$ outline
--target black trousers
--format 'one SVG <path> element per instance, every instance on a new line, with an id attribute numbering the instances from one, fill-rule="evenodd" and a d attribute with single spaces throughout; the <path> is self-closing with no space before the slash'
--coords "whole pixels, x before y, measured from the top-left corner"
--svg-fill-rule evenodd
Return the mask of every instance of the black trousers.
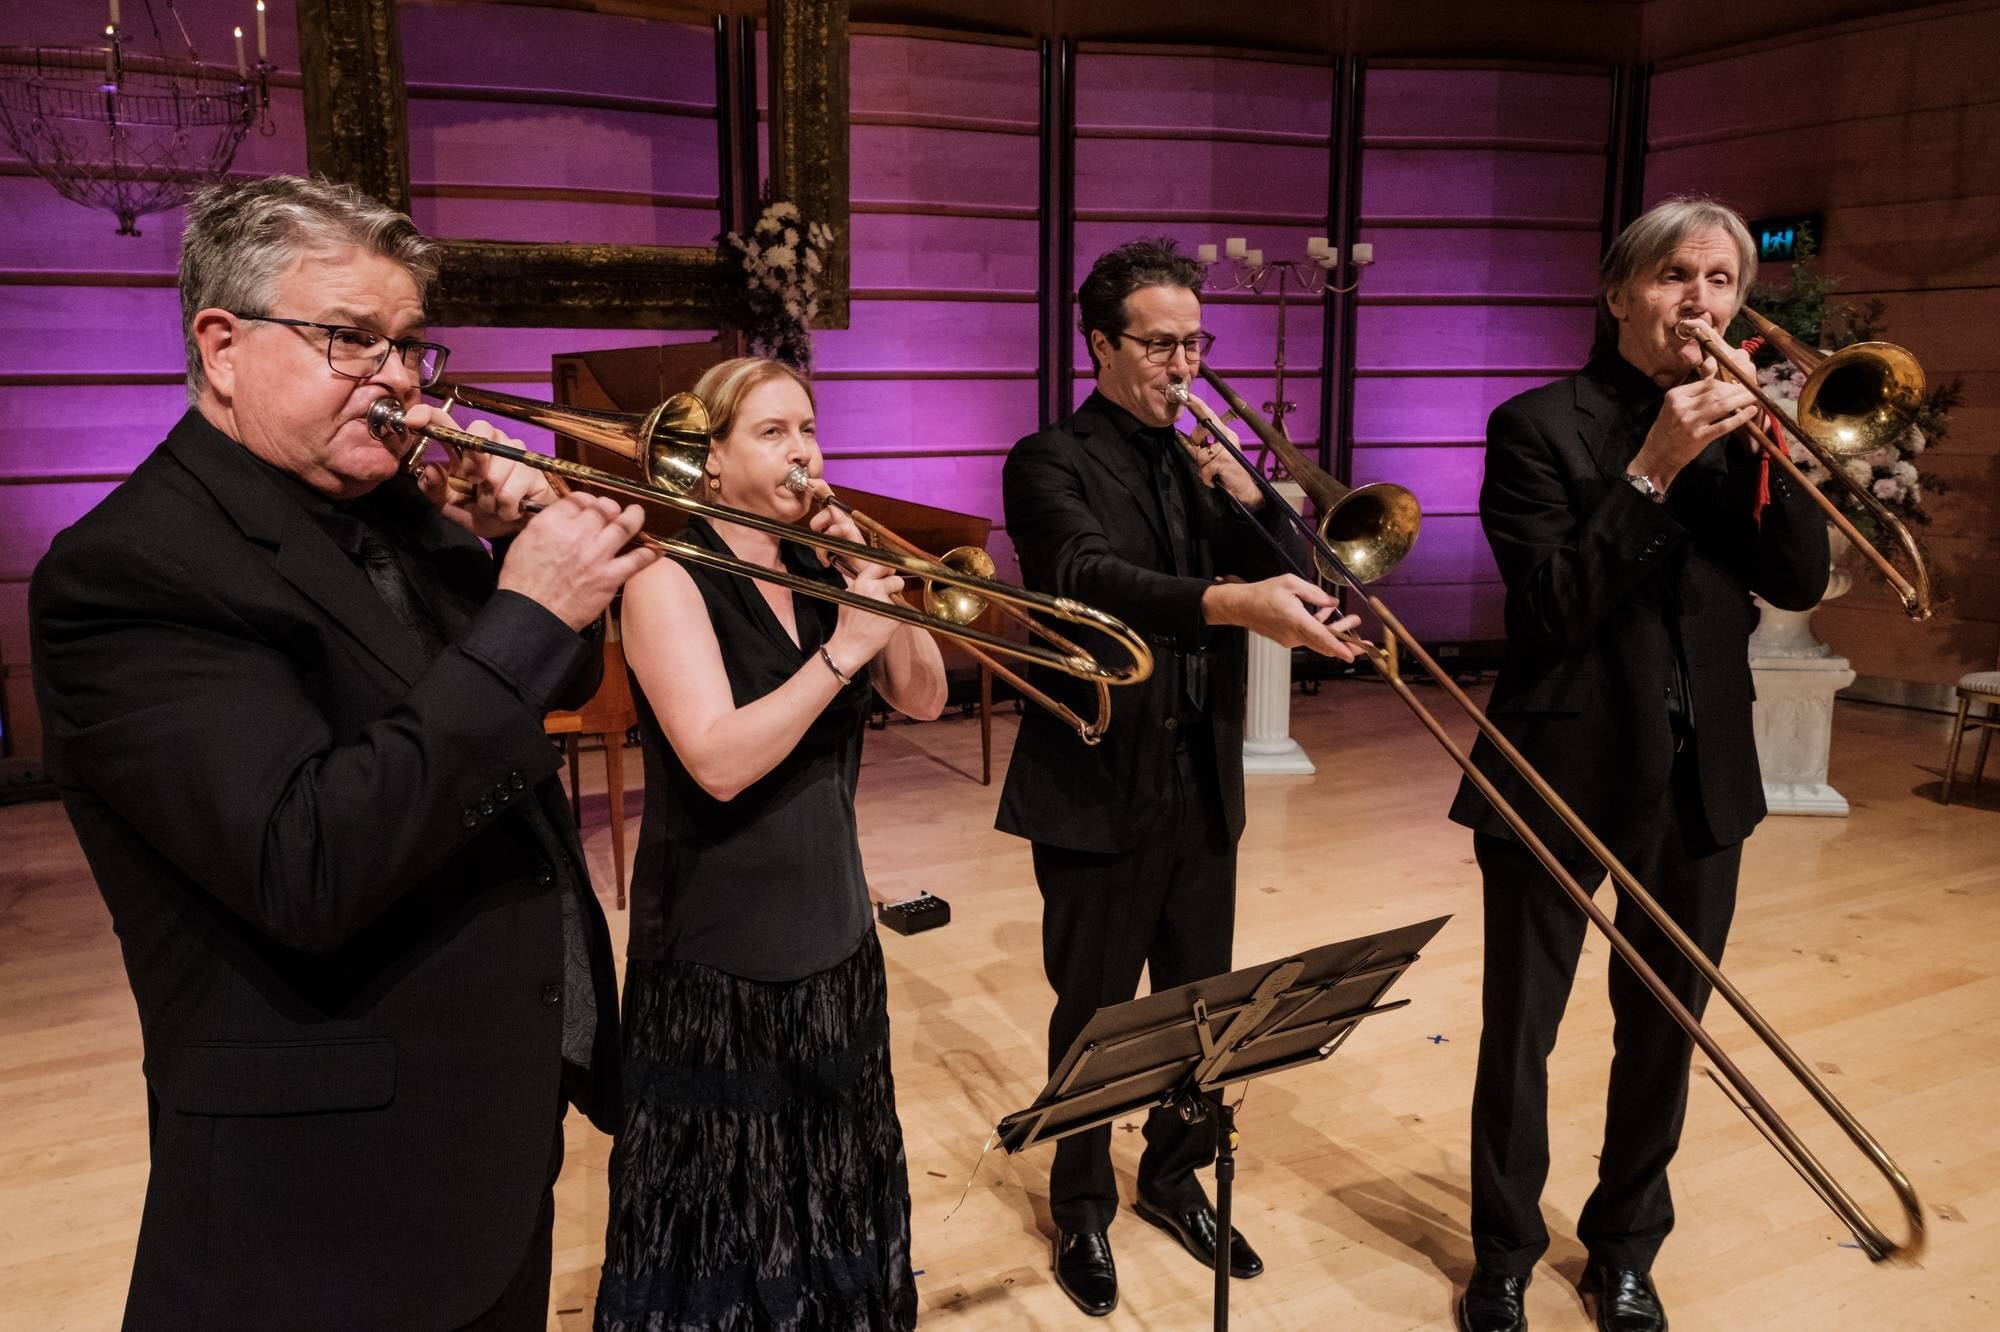
<path id="1" fill-rule="evenodd" d="M 1481 1268 L 1525 1278 L 1549 1246 L 1539 1202 L 1549 1169 L 1546 1065 L 1571 988 L 1585 932 L 1594 927 L 1533 856 L 1514 839 L 1476 834 L 1475 856 L 1483 874 L 1485 921 L 1482 1027 L 1472 1113 L 1472 1228 L 1476 1261 Z M 1679 1143 L 1685 1112 L 1692 1042 L 1623 962 L 1614 956 L 1608 974 L 1615 1039 L 1597 1184 L 1578 1219 L 1578 1233 L 1594 1262 L 1647 1271 L 1674 1220 L 1666 1171 Z M 1650 843 L 1626 863 L 1638 879 L 1709 957 L 1720 962 L 1735 904 L 1742 843 L 1713 847 L 1692 790 L 1692 763 L 1676 774 L 1676 794 Z M 1645 916 L 1621 896 L 1613 920 L 1677 996 L 1699 1017 L 1711 988 Z M 1583 887 L 1594 890 L 1607 876 L 1593 861 L 1586 873 L 1565 861 Z"/>
<path id="2" fill-rule="evenodd" d="M 1234 916 L 1236 847 L 1223 826 L 1219 802 L 1200 773 L 1214 769 L 1193 750 L 1177 754 L 1175 790 L 1165 796 L 1158 831 L 1129 853 L 1083 853 L 1035 843 L 1032 857 L 1043 902 L 1044 971 L 1057 996 L 1049 1027 L 1049 1067 L 1051 1072 L 1098 1009 L 1133 999 L 1143 967 L 1149 970 L 1153 992 L 1169 989 L 1230 970 Z M 1065 1137 L 1056 1144 L 1050 1179 L 1052 1219 L 1065 1232 L 1108 1229 L 1117 1212 L 1118 1196 L 1110 1155 L 1110 1125 Z M 1138 1181 L 1141 1194 L 1171 1206 L 1202 1197 L 1193 1171 L 1214 1161 L 1214 1119 L 1190 1125 L 1176 1113 L 1156 1108 L 1147 1118 Z"/>

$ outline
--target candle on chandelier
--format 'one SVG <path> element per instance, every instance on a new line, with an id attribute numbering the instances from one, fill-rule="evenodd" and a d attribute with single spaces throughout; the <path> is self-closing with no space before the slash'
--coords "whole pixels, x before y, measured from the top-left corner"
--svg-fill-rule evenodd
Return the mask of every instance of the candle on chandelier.
<path id="1" fill-rule="evenodd" d="M 107 25 L 105 32 L 107 43 L 105 55 L 105 80 L 107 87 L 115 86 L 114 54 L 115 50 L 115 26 Z"/>
<path id="2" fill-rule="evenodd" d="M 114 29 L 120 24 L 120 0 L 109 0 L 109 17 L 110 27 Z"/>
<path id="3" fill-rule="evenodd" d="M 247 79 L 247 67 L 244 44 L 244 35 L 241 27 L 237 25 L 234 29 L 234 34 L 236 61 L 239 77 Z"/>
<path id="4" fill-rule="evenodd" d="M 264 0 L 257 0 L 256 9 L 256 33 L 259 64 L 266 62 L 268 55 L 266 25 L 266 14 Z"/>
<path id="5" fill-rule="evenodd" d="M 1357 267 L 1367 265 L 1373 262 L 1374 257 L 1372 243 L 1357 243 L 1351 247 L 1351 263 Z"/>
<path id="6" fill-rule="evenodd" d="M 1323 236 L 1308 237 L 1306 249 L 1307 257 L 1318 259 L 1328 254 L 1328 238 Z"/>
<path id="7" fill-rule="evenodd" d="M 1264 263 L 1264 253 L 1261 248 L 1248 250 L 1246 261 L 1250 267 L 1261 267 Z"/>
<path id="8" fill-rule="evenodd" d="M 1217 261 L 1217 247 L 1213 244 L 1200 244 L 1198 248 L 1198 260 L 1206 265 Z"/>
<path id="9" fill-rule="evenodd" d="M 1247 242 L 1245 237 L 1230 237 L 1225 240 L 1225 254 L 1232 259 L 1241 259 L 1247 254 Z"/>

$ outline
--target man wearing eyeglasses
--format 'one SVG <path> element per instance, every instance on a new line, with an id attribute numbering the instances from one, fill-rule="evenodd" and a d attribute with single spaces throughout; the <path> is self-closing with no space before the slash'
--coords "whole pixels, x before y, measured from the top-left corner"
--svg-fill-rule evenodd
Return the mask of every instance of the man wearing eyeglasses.
<path id="1" fill-rule="evenodd" d="M 48 762 L 120 937 L 144 1037 L 152 1167 L 126 1309 L 127 1328 L 543 1328 L 547 1314 L 554 1184 L 566 1101 L 607 1129 L 617 1116 L 615 992 L 609 939 L 541 725 L 546 710 L 586 699 L 600 669 L 588 629 L 649 552 L 624 552 L 643 515 L 605 500 L 555 496 L 533 470 L 475 456 L 414 482 L 364 420 L 374 402 L 393 397 L 417 425 L 440 417 L 417 400 L 446 357 L 423 333 L 437 250 L 407 219 L 346 187 L 282 177 L 204 191 L 189 204 L 180 275 L 191 410 L 123 484 L 56 541 L 35 572 L 29 601 Z"/>
<path id="2" fill-rule="evenodd" d="M 1242 739 L 1247 643 L 1243 629 L 1349 661 L 1355 651 L 1336 636 L 1356 619 L 1328 623 L 1336 603 L 1318 586 L 1286 570 L 1310 568 L 1303 546 L 1225 449 L 1176 434 L 1172 385 L 1189 383 L 1214 339 L 1201 326 L 1202 269 L 1164 239 L 1133 241 L 1100 257 L 1079 290 L 1080 326 L 1096 369 L 1096 388 L 1069 418 L 1017 443 L 1002 471 L 1006 518 L 1027 586 L 1104 609 L 1152 639 L 1157 665 L 1149 681 L 1117 690 L 1108 734 L 1092 747 L 1042 709 L 1025 714 L 1002 797 L 997 827 L 1030 840 L 1043 903 L 1043 965 L 1057 998 L 1048 1029 L 1051 1071 L 1097 1010 L 1132 998 L 1144 967 L 1156 993 L 1230 970 L 1237 842 L 1244 826 Z M 1103 1317 L 1117 1305 L 1117 1278 L 1107 1232 L 1119 1206 L 1106 1126 L 1060 1140 L 1050 1174 L 1057 1283 L 1085 1313 Z M 1216 1216 L 1194 1172 L 1214 1159 L 1213 1119 L 1194 1125 L 1157 1108 L 1147 1120 L 1135 1208 L 1210 1267 L 1217 1238 Z M 1044 671 L 1040 684 L 1084 716 L 1095 710 L 1088 685 Z M 1227 1258 L 1234 1277 L 1258 1276 L 1262 1261 L 1232 1228 Z"/>

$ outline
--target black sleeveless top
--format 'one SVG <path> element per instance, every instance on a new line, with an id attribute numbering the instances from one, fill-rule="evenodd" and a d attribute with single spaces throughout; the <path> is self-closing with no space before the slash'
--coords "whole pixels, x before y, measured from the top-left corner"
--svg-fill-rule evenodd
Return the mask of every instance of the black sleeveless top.
<path id="1" fill-rule="evenodd" d="M 634 681 L 646 765 L 646 805 L 635 861 L 628 956 L 636 960 L 696 962 L 749 980 L 791 981 L 825 970 L 848 958 L 873 926 L 857 838 L 854 798 L 871 685 L 864 668 L 841 690 L 781 763 L 730 801 L 716 801 L 693 779 L 670 745 L 649 703 Z M 792 643 L 759 590 L 746 578 L 689 564 L 684 566 L 702 595 L 738 708 L 779 689 L 816 653 L 837 625 L 838 606 L 794 592 L 793 603 L 799 643 Z M 838 587 L 842 579 L 803 547 L 781 541 L 781 559 L 790 572 Z M 730 548 L 702 518 L 689 521 L 682 539 L 727 555 Z"/>

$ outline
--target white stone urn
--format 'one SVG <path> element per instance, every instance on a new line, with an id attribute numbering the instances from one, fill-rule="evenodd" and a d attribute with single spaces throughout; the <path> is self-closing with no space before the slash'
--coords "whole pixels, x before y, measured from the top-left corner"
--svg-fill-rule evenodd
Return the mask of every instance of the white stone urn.
<path id="1" fill-rule="evenodd" d="M 1757 695 L 1753 710 L 1753 724 L 1765 798 L 1771 814 L 1845 817 L 1850 810 L 1845 799 L 1826 782 L 1835 694 L 1856 678 L 1847 661 L 1812 634 L 1811 611 L 1787 611 L 1756 599 L 1761 617 L 1747 647 Z M 1846 593 L 1852 578 L 1842 566 L 1851 544 L 1838 529 L 1828 529 L 1831 566 L 1827 590 L 1820 604 Z"/>

